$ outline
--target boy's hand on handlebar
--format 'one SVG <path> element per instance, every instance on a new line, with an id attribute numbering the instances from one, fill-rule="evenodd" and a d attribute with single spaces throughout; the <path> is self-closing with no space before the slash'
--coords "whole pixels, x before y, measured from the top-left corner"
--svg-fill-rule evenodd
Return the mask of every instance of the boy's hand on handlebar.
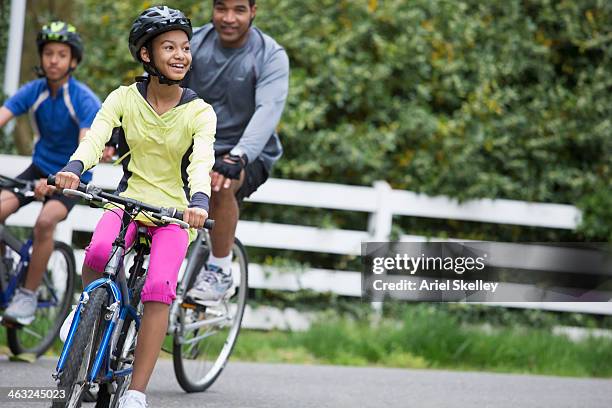
<path id="1" fill-rule="evenodd" d="M 59 189 L 78 189 L 80 182 L 80 178 L 75 174 L 71 172 L 58 172 L 56 175 L 55 186 Z"/>
<path id="2" fill-rule="evenodd" d="M 47 182 L 46 178 L 42 178 L 37 181 L 36 180 L 34 191 L 35 198 L 38 200 L 43 200 L 46 195 L 50 195 L 51 194 L 55 191 L 54 187 L 47 184 Z"/>
<path id="3" fill-rule="evenodd" d="M 193 228 L 199 229 L 203 228 L 205 222 L 208 217 L 208 213 L 203 209 L 195 207 L 193 208 L 188 208 L 184 210 L 183 216 L 183 220 L 187 223 Z"/>

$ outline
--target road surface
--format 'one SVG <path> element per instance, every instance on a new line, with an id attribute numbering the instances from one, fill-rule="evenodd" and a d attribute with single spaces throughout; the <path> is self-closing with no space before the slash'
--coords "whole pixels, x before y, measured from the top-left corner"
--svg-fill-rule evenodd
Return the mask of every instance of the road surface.
<path id="1" fill-rule="evenodd" d="M 600 379 L 588 379 L 433 370 L 419 370 L 359 367 L 312 366 L 231 362 L 214 385 L 205 393 L 185 394 L 175 380 L 171 360 L 162 358 L 158 363 L 147 394 L 149 407 L 178 408 L 218 408 L 222 407 L 243 408 L 371 407 L 376 408 L 385 407 L 452 408 L 456 407 L 493 408 L 608 408 L 612 407 L 612 380 Z M 44 358 L 32 364 L 11 362 L 3 356 L 0 360 L 0 387 L 30 386 L 43 387 L 54 385 L 51 375 L 56 362 L 53 358 Z M 43 403 L 9 403 L 0 400 L 0 407 L 48 407 Z M 85 408 L 93 408 L 93 404 L 83 404 Z"/>

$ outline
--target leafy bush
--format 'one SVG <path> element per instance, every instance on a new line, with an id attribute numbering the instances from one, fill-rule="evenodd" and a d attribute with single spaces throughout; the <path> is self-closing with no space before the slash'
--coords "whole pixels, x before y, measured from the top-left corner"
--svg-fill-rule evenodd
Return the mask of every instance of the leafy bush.
<path id="1" fill-rule="evenodd" d="M 4 84 L 5 69 L 6 63 L 8 40 L 10 21 L 10 0 L 0 0 L 0 53 L 3 57 L 0 60 L 0 83 Z M 10 151 L 9 144 L 9 139 L 3 130 L 0 134 L 0 152 Z M 0 92 L 0 103 L 3 103 L 6 98 L 4 92 L 4 88 Z"/>
<path id="2" fill-rule="evenodd" d="M 291 92 L 280 128 L 286 150 L 274 173 L 280 177 L 366 185 L 383 178 L 397 188 L 451 196 L 461 199 L 488 197 L 577 204 L 586 212 L 581 232 L 587 240 L 609 240 L 612 235 L 612 214 L 610 183 L 612 168 L 612 71 L 612 3 L 601 0 L 569 1 L 512 0 L 507 2 L 399 0 L 361 2 L 326 0 L 316 2 L 291 0 L 263 0 L 258 3 L 257 24 L 286 48 L 291 60 Z M 88 45 L 85 63 L 79 73 L 101 96 L 142 72 L 127 50 L 127 36 L 132 19 L 151 1 L 100 2 L 93 0 L 78 0 L 75 5 L 75 19 Z M 209 21 L 211 2 L 179 0 L 173 3 L 189 15 L 196 26 Z"/>
<path id="3" fill-rule="evenodd" d="M 4 83 L 4 79 L 6 60 L 6 55 L 8 43 L 8 38 L 10 22 L 10 0 L 1 0 L 0 3 L 0 55 L 4 56 L 0 60 L 0 79 L 1 83 Z"/>

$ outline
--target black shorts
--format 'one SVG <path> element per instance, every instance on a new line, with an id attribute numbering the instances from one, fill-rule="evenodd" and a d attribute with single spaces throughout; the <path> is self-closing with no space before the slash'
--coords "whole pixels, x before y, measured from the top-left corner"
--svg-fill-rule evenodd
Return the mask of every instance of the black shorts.
<path id="1" fill-rule="evenodd" d="M 21 180 L 34 181 L 47 177 L 47 174 L 43 172 L 32 163 L 28 168 L 16 177 Z M 78 199 L 70 198 L 62 194 L 55 193 L 50 196 L 46 196 L 44 199 L 44 203 L 52 200 L 56 200 L 62 203 L 66 208 L 69 213 L 74 206 L 78 203 Z M 20 208 L 36 200 L 36 197 L 26 197 L 21 194 L 16 194 L 19 201 L 19 208 Z"/>
<path id="2" fill-rule="evenodd" d="M 248 163 L 245 169 L 245 175 L 243 183 L 236 193 L 236 197 L 239 203 L 256 191 L 268 178 L 268 173 L 262 161 L 256 158 L 252 163 Z"/>

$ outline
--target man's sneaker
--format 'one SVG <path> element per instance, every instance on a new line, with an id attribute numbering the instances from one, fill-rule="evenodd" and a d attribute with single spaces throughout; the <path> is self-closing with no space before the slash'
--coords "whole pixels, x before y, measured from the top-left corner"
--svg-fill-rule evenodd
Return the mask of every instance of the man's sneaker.
<path id="1" fill-rule="evenodd" d="M 71 312 L 69 314 L 64 321 L 60 329 L 59 335 L 61 342 L 65 342 L 67 338 L 75 315 L 76 309 L 76 305 L 73 305 Z"/>
<path id="2" fill-rule="evenodd" d="M 5 312 L 3 318 L 3 320 L 14 322 L 24 326 L 32 323 L 35 318 L 35 314 L 37 307 L 37 293 L 20 287 L 16 292 Z"/>
<path id="3" fill-rule="evenodd" d="M 147 408 L 148 406 L 146 400 L 145 394 L 139 392 L 135 392 L 129 389 L 119 400 L 119 408 Z"/>
<path id="4" fill-rule="evenodd" d="M 208 305 L 217 303 L 225 297 L 231 297 L 231 290 L 233 287 L 233 281 L 231 273 L 224 273 L 222 269 L 214 265 L 208 265 L 206 269 L 200 272 L 196 279 L 193 288 L 187 292 L 186 297 L 198 303 Z"/>

